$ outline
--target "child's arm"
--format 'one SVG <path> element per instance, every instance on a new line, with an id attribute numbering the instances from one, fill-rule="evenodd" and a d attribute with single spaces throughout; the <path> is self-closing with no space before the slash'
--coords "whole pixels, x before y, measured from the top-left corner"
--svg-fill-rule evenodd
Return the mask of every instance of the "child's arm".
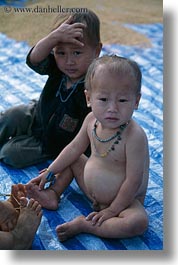
<path id="1" fill-rule="evenodd" d="M 143 131 L 140 133 L 130 137 L 128 142 L 126 145 L 126 177 L 124 181 L 121 186 L 117 195 L 109 207 L 99 212 L 100 213 L 93 212 L 87 216 L 87 220 L 91 220 L 94 225 L 97 223 L 99 226 L 105 220 L 118 215 L 132 203 L 138 190 L 142 183 L 143 179 L 144 170 L 146 154 L 147 154 L 148 150 L 147 137 Z"/>
<path id="2" fill-rule="evenodd" d="M 60 25 L 57 29 L 53 31 L 45 37 L 38 42 L 33 49 L 30 55 L 30 62 L 35 65 L 42 61 L 49 55 L 53 48 L 59 44 L 60 43 L 72 43 L 76 45 L 82 46 L 84 45 L 82 41 L 81 40 L 83 37 L 83 30 L 86 26 L 82 23 L 76 23 L 70 24 L 72 21 L 72 17 L 69 17 L 65 22 Z"/>
<path id="3" fill-rule="evenodd" d="M 72 142 L 66 146 L 63 150 L 48 168 L 49 169 L 41 171 L 40 175 L 30 181 L 32 183 L 40 184 L 39 185 L 39 190 L 45 189 L 44 188 L 44 184 L 49 181 L 46 178 L 49 173 L 50 172 L 51 172 L 55 175 L 60 173 L 66 168 L 69 166 L 79 158 L 81 154 L 83 154 L 87 148 L 90 142 L 89 141 L 87 130 L 88 122 L 90 118 L 91 114 L 91 112 L 85 119 L 81 128 L 79 132 Z"/>

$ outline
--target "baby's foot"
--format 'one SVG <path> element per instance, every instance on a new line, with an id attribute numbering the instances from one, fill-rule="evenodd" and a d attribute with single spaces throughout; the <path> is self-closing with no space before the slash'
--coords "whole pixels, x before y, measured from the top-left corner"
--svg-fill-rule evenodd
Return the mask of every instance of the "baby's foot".
<path id="1" fill-rule="evenodd" d="M 59 199 L 56 193 L 53 189 L 49 188 L 44 190 L 39 190 L 39 186 L 32 183 L 28 183 L 26 186 L 27 196 L 29 198 L 33 198 L 38 201 L 41 205 L 43 207 L 50 210 L 56 210 L 58 207 Z"/>
<path id="2" fill-rule="evenodd" d="M 56 228 L 57 235 L 59 239 L 61 242 L 66 240 L 82 232 L 83 222 L 86 222 L 84 216 L 80 216 L 69 222 L 65 223 L 61 225 L 58 225 Z"/>
<path id="3" fill-rule="evenodd" d="M 31 246 L 36 232 L 40 224 L 42 215 L 41 206 L 38 202 L 31 198 L 28 204 L 26 198 L 22 198 L 21 200 L 21 204 L 22 206 L 20 210 L 20 214 L 15 229 L 11 232 L 13 236 L 14 242 L 14 248 L 12 249 L 29 249 Z"/>

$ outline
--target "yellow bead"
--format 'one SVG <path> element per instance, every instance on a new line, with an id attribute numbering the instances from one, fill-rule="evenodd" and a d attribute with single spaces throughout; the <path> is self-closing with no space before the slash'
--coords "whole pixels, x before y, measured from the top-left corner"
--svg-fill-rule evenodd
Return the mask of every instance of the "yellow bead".
<path id="1" fill-rule="evenodd" d="M 107 156 L 107 152 L 100 154 L 101 157 L 106 157 Z"/>

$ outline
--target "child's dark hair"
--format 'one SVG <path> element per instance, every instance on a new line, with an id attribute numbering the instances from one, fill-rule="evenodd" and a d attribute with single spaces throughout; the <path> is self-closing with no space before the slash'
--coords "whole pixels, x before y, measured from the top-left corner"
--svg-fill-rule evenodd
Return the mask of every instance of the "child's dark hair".
<path id="1" fill-rule="evenodd" d="M 134 61 L 124 57 L 122 57 L 115 55 L 104 55 L 104 56 L 94 59 L 94 60 L 89 67 L 85 78 L 85 88 L 88 90 L 92 90 L 92 85 L 91 83 L 94 76 L 97 68 L 102 65 L 107 65 L 107 69 L 109 72 L 124 75 L 131 76 L 135 81 L 135 87 L 134 87 L 136 94 L 140 94 L 141 92 L 142 73 L 137 63 Z"/>
<path id="2" fill-rule="evenodd" d="M 101 42 L 100 37 L 100 21 L 97 15 L 92 11 L 88 9 L 87 8 L 87 12 L 74 13 L 70 14 L 62 15 L 61 14 L 57 16 L 54 25 L 53 30 L 54 30 L 58 27 L 70 16 L 72 16 L 72 24 L 75 23 L 82 23 L 86 25 L 86 27 L 84 30 L 84 39 L 86 36 L 87 41 L 90 45 L 95 47 L 96 46 Z"/>

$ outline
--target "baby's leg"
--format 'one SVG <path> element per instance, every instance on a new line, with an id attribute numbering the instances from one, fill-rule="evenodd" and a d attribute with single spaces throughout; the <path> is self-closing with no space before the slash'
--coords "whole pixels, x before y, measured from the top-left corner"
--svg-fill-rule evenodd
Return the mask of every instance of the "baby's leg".
<path id="1" fill-rule="evenodd" d="M 67 239 L 80 233 L 89 233 L 105 238 L 126 238 L 136 236 L 143 234 L 146 229 L 148 225 L 148 218 L 146 213 L 143 207 L 139 201 L 135 200 L 133 204 L 119 215 L 119 217 L 114 217 L 107 220 L 102 223 L 101 226 L 96 225 L 92 225 L 92 221 L 87 221 L 85 217 L 83 216 L 78 217 L 72 221 L 61 225 L 57 226 L 56 230 L 58 235 L 59 240 L 62 241 L 67 240 Z"/>
<path id="2" fill-rule="evenodd" d="M 65 190 L 69 185 L 73 179 L 74 176 L 77 176 L 77 181 L 82 190 L 86 193 L 86 190 L 84 186 L 83 177 L 83 173 L 85 164 L 88 158 L 83 155 L 80 158 L 69 167 L 64 170 L 60 175 L 56 175 L 56 179 L 55 183 L 48 188 L 40 191 L 38 186 L 32 183 L 29 183 L 26 185 L 27 195 L 29 198 L 33 198 L 38 201 L 41 205 L 43 207 L 47 209 L 54 210 L 58 208 L 60 197 Z"/>
<path id="3" fill-rule="evenodd" d="M 27 197 L 32 198 L 33 198 L 38 201 L 41 205 L 43 207 L 50 210 L 55 210 L 59 207 L 58 206 L 60 199 L 60 197 L 64 191 L 71 182 L 73 178 L 73 174 L 70 168 L 65 169 L 60 175 L 56 175 L 56 179 L 55 183 L 48 188 L 43 190 L 39 190 L 39 186 L 32 183 L 28 183 L 26 186 L 27 193 Z"/>
<path id="4" fill-rule="evenodd" d="M 90 195 L 85 185 L 84 180 L 84 170 L 86 163 L 88 159 L 88 157 L 83 154 L 80 157 L 76 162 L 71 165 L 71 169 L 76 180 L 76 181 L 80 188 L 84 193 L 93 203 L 93 208 L 95 211 L 99 211 L 100 207 L 98 203 L 95 199 L 95 198 Z"/>
<path id="5" fill-rule="evenodd" d="M 88 192 L 84 183 L 84 170 L 86 163 L 88 159 L 87 156 L 83 155 L 81 155 L 79 159 L 71 165 L 71 169 L 76 180 L 76 181 L 80 188 L 86 195 L 87 196 L 91 199 L 92 199 L 88 193 Z"/>

